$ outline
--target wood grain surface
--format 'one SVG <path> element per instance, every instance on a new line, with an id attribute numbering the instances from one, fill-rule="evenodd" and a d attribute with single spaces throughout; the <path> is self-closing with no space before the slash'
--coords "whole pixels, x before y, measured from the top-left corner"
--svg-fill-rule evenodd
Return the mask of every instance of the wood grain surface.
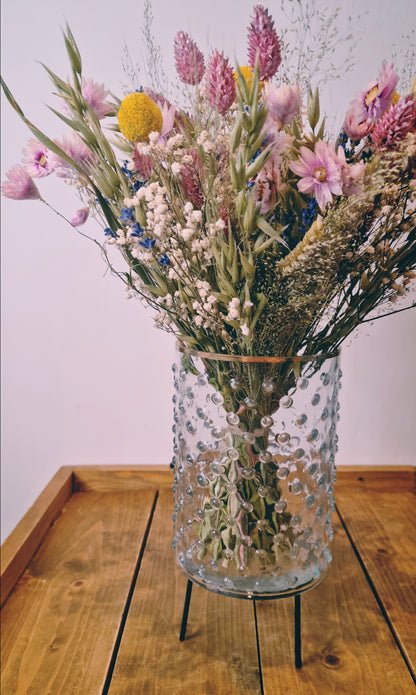
<path id="1" fill-rule="evenodd" d="M 221 596 L 194 585 L 185 642 L 178 641 L 187 581 L 176 566 L 172 545 L 172 473 L 168 467 L 85 467 L 61 469 L 4 545 L 2 556 L 6 561 L 6 600 L 2 610 L 2 695 L 198 695 L 206 693 L 214 695 L 407 695 L 415 692 L 416 509 L 413 469 L 341 469 L 336 489 L 334 559 L 322 584 L 302 595 L 302 669 L 294 668 L 294 598 L 255 602 Z"/>
<path id="2" fill-rule="evenodd" d="M 151 490 L 139 493 L 74 493 L 48 535 L 48 539 L 37 552 L 3 609 L 1 614 L 2 664 L 1 689 L 2 695 L 37 694 L 42 695 L 63 693 L 84 695 L 102 692 L 121 621 L 142 545 L 155 496 Z"/>
<path id="3" fill-rule="evenodd" d="M 1 606 L 2 606 L 33 556 L 55 520 L 60 514 L 64 505 L 71 495 L 73 490 L 73 471 L 67 467 L 63 467 L 56 474 L 18 525 L 2 545 L 1 550 Z"/>
<path id="4" fill-rule="evenodd" d="M 157 693 L 161 695 L 173 695 L 185 693 L 226 693 L 238 695 L 260 695 L 257 652 L 252 602 L 220 596 L 197 586 L 193 588 L 186 639 L 183 643 L 178 642 L 187 581 L 176 567 L 174 554 L 170 549 L 171 500 L 168 492 L 163 491 L 159 497 L 146 549 L 108 695 L 130 695 L 134 693 Z"/>
<path id="5" fill-rule="evenodd" d="M 360 489 L 351 494 L 351 490 L 347 491 L 340 486 L 337 496 L 337 506 L 342 519 L 347 529 L 352 543 L 362 563 L 367 579 L 375 593 L 413 674 L 416 679 L 416 497 L 410 492 L 376 492 Z"/>

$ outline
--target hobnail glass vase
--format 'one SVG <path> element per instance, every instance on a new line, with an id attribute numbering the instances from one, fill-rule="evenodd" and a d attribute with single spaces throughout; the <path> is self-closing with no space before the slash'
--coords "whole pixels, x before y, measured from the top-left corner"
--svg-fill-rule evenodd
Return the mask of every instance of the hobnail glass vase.
<path id="1" fill-rule="evenodd" d="M 337 398 L 341 377 L 338 354 L 317 356 L 270 358 L 217 355 L 192 351 L 177 344 L 177 359 L 173 366 L 174 378 L 174 547 L 178 564 L 189 579 L 215 592 L 246 598 L 275 598 L 307 590 L 321 581 L 331 560 L 330 543 L 333 535 L 331 516 L 334 509 L 336 426 L 339 406 Z"/>

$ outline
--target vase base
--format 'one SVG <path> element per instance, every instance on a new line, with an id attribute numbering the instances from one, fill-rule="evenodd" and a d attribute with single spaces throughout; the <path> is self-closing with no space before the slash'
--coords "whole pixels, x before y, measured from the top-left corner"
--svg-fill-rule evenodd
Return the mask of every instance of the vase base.
<path id="1" fill-rule="evenodd" d="M 327 571 L 321 571 L 316 569 L 302 572 L 296 576 L 292 573 L 279 576 L 275 576 L 268 574 L 258 577 L 242 576 L 230 577 L 213 572 L 206 568 L 197 566 L 190 561 L 178 565 L 185 576 L 194 583 L 212 592 L 236 598 L 265 600 L 289 597 L 308 591 L 318 585 L 325 577 Z"/>

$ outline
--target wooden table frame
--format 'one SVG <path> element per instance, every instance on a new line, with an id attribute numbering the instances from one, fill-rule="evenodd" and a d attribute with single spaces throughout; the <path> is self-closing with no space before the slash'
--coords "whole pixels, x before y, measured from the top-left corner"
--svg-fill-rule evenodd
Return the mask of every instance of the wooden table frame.
<path id="1" fill-rule="evenodd" d="M 323 583 L 304 595 L 302 628 L 304 650 L 303 669 L 294 668 L 292 599 L 280 601 L 258 601 L 254 615 L 250 602 L 220 596 L 195 586 L 185 642 L 178 642 L 187 580 L 176 567 L 171 546 L 171 496 L 172 474 L 168 467 L 112 466 L 62 467 L 2 546 L 2 695 L 37 695 L 69 693 L 74 695 L 209 694 L 247 695 L 337 693 L 375 695 L 405 695 L 415 692 L 416 640 L 416 544 L 415 467 L 346 467 L 339 470 L 336 494 L 334 561 Z"/>

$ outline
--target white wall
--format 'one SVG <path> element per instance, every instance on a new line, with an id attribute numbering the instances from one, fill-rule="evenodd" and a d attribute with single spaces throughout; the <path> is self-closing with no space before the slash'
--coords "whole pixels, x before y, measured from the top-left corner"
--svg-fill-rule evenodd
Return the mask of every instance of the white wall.
<path id="1" fill-rule="evenodd" d="M 97 250 L 38 202 L 19 202 L 2 199 L 2 393 L 2 538 L 6 537 L 59 467 L 63 465 L 98 464 L 169 464 L 171 453 L 171 380 L 172 338 L 153 328 L 151 312 L 137 302 L 125 300 L 122 284 L 107 274 Z M 49 81 L 38 60 L 63 76 L 69 74 L 60 29 L 67 19 L 82 51 L 85 73 L 120 94 L 120 85 L 125 79 L 121 65 L 122 46 L 128 44 L 133 59 L 142 60 L 141 33 L 143 1 L 75 0 L 2 0 L 2 74 L 29 117 L 55 138 L 61 136 L 62 126 L 48 111 L 44 103 L 53 104 Z M 353 340 L 343 353 L 344 381 L 338 464 L 413 464 L 415 459 L 416 370 L 414 364 L 416 329 L 416 310 L 381 320 Z M 213 44 L 245 63 L 246 27 L 253 3 L 246 0 L 153 0 L 154 31 L 166 57 L 166 64 L 172 66 L 173 37 L 178 29 L 188 30 L 204 49 Z M 361 21 L 357 68 L 329 91 L 325 102 L 340 120 L 353 94 L 375 76 L 380 64 L 416 23 L 415 0 L 365 0 L 368 15 Z M 2 99 L 2 176 L 18 160 L 30 135 L 6 102 Z M 69 217 L 78 206 L 71 189 L 48 178 L 42 183 L 42 193 Z M 330 7 L 342 4 L 353 17 L 364 8 L 360 0 L 329 2 Z M 278 28 L 280 2 L 273 0 L 268 4 Z M 95 227 L 85 227 L 93 234 Z"/>

